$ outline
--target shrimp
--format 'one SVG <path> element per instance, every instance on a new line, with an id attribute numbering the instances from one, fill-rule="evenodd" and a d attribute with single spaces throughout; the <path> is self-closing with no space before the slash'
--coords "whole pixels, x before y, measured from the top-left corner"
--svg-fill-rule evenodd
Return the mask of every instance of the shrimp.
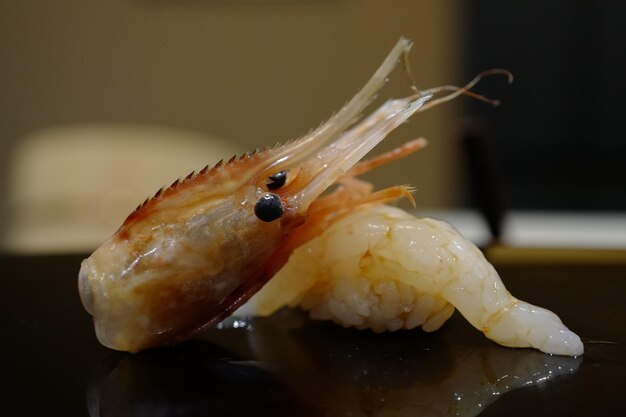
<path id="1" fill-rule="evenodd" d="M 437 330 L 453 313 L 456 307 L 469 322 L 491 340 L 508 347 L 532 347 L 551 354 L 575 356 L 582 355 L 584 350 L 580 338 L 564 326 L 560 319 L 552 312 L 517 299 L 507 291 L 493 266 L 486 260 L 481 251 L 447 223 L 429 218 L 418 218 L 398 208 L 382 205 L 371 205 L 349 213 L 333 222 L 322 234 L 295 249 L 288 262 L 278 273 L 238 314 L 269 315 L 285 305 L 303 307 L 313 319 L 332 320 L 346 327 L 369 328 L 376 332 L 410 329 L 420 326 L 427 332 Z"/>
<path id="2" fill-rule="evenodd" d="M 323 125 L 298 140 L 260 151 L 255 151 L 191 174 L 159 191 L 130 214 L 118 230 L 81 264 L 78 281 L 79 292 L 85 308 L 93 317 L 96 334 L 101 343 L 113 349 L 135 352 L 146 348 L 175 343 L 191 338 L 226 318 L 262 287 L 288 260 L 293 249 L 316 236 L 330 219 L 328 213 L 346 213 L 364 204 L 380 203 L 411 195 L 408 186 L 398 186 L 375 192 L 367 184 L 348 178 L 345 173 L 373 168 L 380 160 L 358 162 L 392 131 L 414 114 L 463 94 L 489 101 L 469 90 L 484 76 L 495 73 L 511 75 L 502 69 L 483 73 L 462 88 L 445 86 L 420 91 L 416 87 L 413 94 L 405 98 L 389 100 L 367 117 L 360 117 L 402 57 L 406 58 L 412 44 L 402 37 L 362 89 Z M 358 195 L 351 196 L 341 191 L 319 199 L 324 191 L 339 180 L 352 183 Z M 415 144 L 401 155 L 418 148 Z"/>

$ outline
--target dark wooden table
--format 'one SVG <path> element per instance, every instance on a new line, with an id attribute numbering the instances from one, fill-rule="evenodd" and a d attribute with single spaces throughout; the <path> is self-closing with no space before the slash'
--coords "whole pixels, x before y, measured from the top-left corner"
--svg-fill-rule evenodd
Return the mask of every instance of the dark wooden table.
<path id="1" fill-rule="evenodd" d="M 0 375 L 1 391 L 0 415 L 7 416 L 237 416 L 388 416 L 453 415 L 464 416 L 537 416 L 616 415 L 623 413 L 626 366 L 626 267 L 618 265 L 502 266 L 499 271 L 509 290 L 517 297 L 555 311 L 585 342 L 586 354 L 580 358 L 555 357 L 527 349 L 507 349 L 491 343 L 456 314 L 443 328 L 431 335 L 418 330 L 376 335 L 370 332 L 345 329 L 330 323 L 309 321 L 300 311 L 284 310 L 270 318 L 231 322 L 222 329 L 213 329 L 201 338 L 174 347 L 154 350 L 134 355 L 112 351 L 97 344 L 90 317 L 82 308 L 75 283 L 81 256 L 56 256 L 34 257 L 4 256 L 0 258 L 2 289 L 0 293 L 0 319 L 2 334 Z"/>

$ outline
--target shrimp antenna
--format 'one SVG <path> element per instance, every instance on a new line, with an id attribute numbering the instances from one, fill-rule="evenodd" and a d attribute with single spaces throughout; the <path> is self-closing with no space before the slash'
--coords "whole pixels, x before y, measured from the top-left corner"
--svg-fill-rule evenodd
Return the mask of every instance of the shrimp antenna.
<path id="1" fill-rule="evenodd" d="M 466 95 L 475 99 L 497 106 L 500 104 L 500 100 L 495 100 L 473 92 L 470 90 L 475 86 L 485 77 L 493 75 L 505 75 L 509 84 L 513 83 L 513 76 L 511 72 L 504 69 L 496 68 L 481 72 L 477 75 L 469 82 L 465 86 L 461 87 L 450 85 L 441 86 L 421 91 L 419 92 L 408 99 L 413 100 L 427 94 L 436 94 L 443 91 L 452 91 L 452 93 L 442 97 L 435 99 L 424 104 L 419 111 L 423 111 L 453 99 L 461 95 Z"/>
<path id="2" fill-rule="evenodd" d="M 408 83 L 411 89 L 421 96 L 423 95 L 418 87 L 412 74 L 413 74 L 411 68 L 409 56 L 410 54 L 410 49 L 403 49 L 402 59 L 402 63 L 405 74 Z"/>

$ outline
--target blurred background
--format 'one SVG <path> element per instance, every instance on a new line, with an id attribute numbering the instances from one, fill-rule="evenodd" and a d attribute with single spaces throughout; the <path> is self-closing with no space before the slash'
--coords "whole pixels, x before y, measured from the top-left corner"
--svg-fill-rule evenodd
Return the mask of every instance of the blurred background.
<path id="1" fill-rule="evenodd" d="M 626 3 L 553 0 L 545 3 L 436 0 L 382 2 L 371 0 L 110 0 L 106 2 L 59 0 L 52 2 L 0 0 L 0 241 L 4 252 L 88 252 L 110 235 L 137 204 L 174 179 L 233 154 L 298 137 L 339 109 L 366 81 L 401 35 L 414 41 L 411 59 L 414 79 L 423 88 L 444 84 L 463 84 L 485 68 L 502 67 L 514 72 L 516 82 L 509 86 L 501 76 L 485 79 L 475 90 L 504 102 L 497 108 L 464 97 L 414 117 L 376 149 L 376 154 L 422 135 L 431 144 L 427 149 L 366 176 L 380 187 L 406 182 L 416 186 L 419 211 L 446 214 L 476 240 L 486 239 L 486 222 L 471 209 L 481 208 L 497 220 L 510 211 L 509 235 L 529 230 L 548 239 L 562 229 L 554 244 L 573 243 L 626 248 L 626 184 L 624 170 L 626 144 L 621 124 L 624 90 L 621 78 L 626 69 Z M 409 93 L 404 74 L 396 70 L 377 103 Z"/>

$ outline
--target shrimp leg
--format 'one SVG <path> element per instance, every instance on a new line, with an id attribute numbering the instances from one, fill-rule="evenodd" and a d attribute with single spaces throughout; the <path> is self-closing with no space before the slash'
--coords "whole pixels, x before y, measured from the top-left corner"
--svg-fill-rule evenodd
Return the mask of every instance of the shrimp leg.
<path id="1" fill-rule="evenodd" d="M 375 192 L 372 191 L 374 187 L 370 182 L 354 178 L 365 173 L 422 149 L 428 144 L 424 138 L 417 138 L 387 152 L 369 159 L 361 161 L 343 175 L 338 181 L 340 185 L 337 190 L 326 196 L 320 197 L 313 203 L 309 214 L 319 217 L 329 213 L 339 213 L 366 204 L 390 202 L 404 196 L 415 208 L 415 202 L 411 194 L 413 187 L 403 186 L 396 186 Z"/>
<path id="2" fill-rule="evenodd" d="M 406 156 L 423 148 L 427 145 L 427 141 L 423 138 L 417 138 L 387 152 L 372 158 L 359 162 L 348 171 L 343 177 L 339 179 L 339 183 L 343 181 L 347 178 L 351 178 L 362 174 L 377 168 L 382 165 L 389 163 Z"/>

